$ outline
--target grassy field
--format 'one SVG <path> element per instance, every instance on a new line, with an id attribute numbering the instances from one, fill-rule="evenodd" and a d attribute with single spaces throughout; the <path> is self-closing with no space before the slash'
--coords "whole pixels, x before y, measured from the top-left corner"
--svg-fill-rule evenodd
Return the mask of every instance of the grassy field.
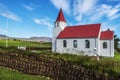
<path id="1" fill-rule="evenodd" d="M 42 77 L 38 76 L 40 77 L 36 76 L 28 75 L 20 72 L 12 71 L 8 69 L 4 68 L 0 68 L 0 80 L 51 80 L 45 77 Z M 51 43 L 46 43 L 32 42 L 22 41 L 18 41 L 8 40 L 8 47 L 13 46 L 17 48 L 18 44 L 20 46 L 35 47 L 51 47 Z M 14 48 L 15 49 L 8 48 L 7 49 L 3 49 L 3 50 L 7 50 L 8 52 L 12 51 L 14 52 L 18 52 L 27 53 L 25 54 L 29 53 L 27 51 L 23 51 L 17 50 Z M 6 41 L 4 40 L 0 40 L 0 46 L 5 47 Z"/>
<path id="2" fill-rule="evenodd" d="M 25 74 L 20 72 L 14 71 L 4 68 L 0 68 L 0 80 L 49 80 L 51 79 L 43 76 L 37 76 Z"/>
<path id="3" fill-rule="evenodd" d="M 33 42 L 23 41 L 15 40 L 17 41 L 12 40 L 8 40 L 8 46 L 19 46 L 17 45 L 21 46 L 34 47 L 51 47 L 51 43 L 45 43 Z M 6 40 L 0 40 L 0 46 L 6 46 Z"/>
<path id="4" fill-rule="evenodd" d="M 102 73 L 106 73 L 107 75 L 117 77 L 117 78 L 120 77 L 120 53 L 115 53 L 115 57 L 113 58 L 111 58 L 101 57 L 99 62 L 97 61 L 95 57 L 83 56 L 77 56 L 79 55 L 66 54 L 68 53 L 64 54 L 53 53 L 49 50 L 50 51 L 42 50 L 38 51 L 36 54 L 32 54 L 29 52 L 25 51 L 13 50 L 11 48 L 9 49 L 4 49 L 8 51 L 8 52 L 12 51 L 26 54 L 36 56 L 41 56 L 50 57 L 63 59 L 72 63 L 73 64 L 77 65 L 81 65 L 86 68 L 97 71 L 102 74 Z M 44 47 L 42 46 L 47 47 L 51 47 L 51 44 L 49 43 L 44 43 L 46 44 L 42 43 L 41 44 L 39 43 L 30 42 L 18 41 L 9 41 L 9 46 L 25 45 L 29 46 L 29 47 L 33 46 L 31 47 Z M 5 41 L 0 40 L 0 45 L 1 47 L 4 43 L 5 45 Z"/>

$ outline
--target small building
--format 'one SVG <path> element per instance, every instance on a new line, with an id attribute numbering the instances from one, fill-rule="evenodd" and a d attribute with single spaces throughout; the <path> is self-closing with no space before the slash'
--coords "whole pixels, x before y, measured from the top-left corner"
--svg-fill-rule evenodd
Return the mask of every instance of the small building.
<path id="1" fill-rule="evenodd" d="M 63 53 L 68 53 L 80 55 L 97 56 L 103 56 L 110 57 L 114 57 L 114 32 L 109 29 L 105 31 L 101 31 L 101 24 L 94 24 L 78 25 L 68 26 L 66 25 L 67 23 L 65 19 L 61 8 L 60 11 L 56 20 L 54 24 L 53 36 L 52 43 L 52 52 Z"/>

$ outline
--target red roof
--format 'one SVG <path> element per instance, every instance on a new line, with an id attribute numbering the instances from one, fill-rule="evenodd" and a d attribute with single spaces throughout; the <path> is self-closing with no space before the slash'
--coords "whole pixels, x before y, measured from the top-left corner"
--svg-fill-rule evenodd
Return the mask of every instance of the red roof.
<path id="1" fill-rule="evenodd" d="M 56 22 L 61 21 L 66 22 L 66 21 L 63 14 L 62 9 L 62 7 L 59 12 L 58 17 L 57 16 Z"/>
<path id="2" fill-rule="evenodd" d="M 85 25 L 73 26 L 68 26 L 62 31 L 60 33 L 57 38 L 59 39 L 64 38 L 94 38 L 98 37 L 100 29 L 101 24 L 87 24 L 89 25 Z"/>
<path id="3" fill-rule="evenodd" d="M 114 32 L 109 30 L 105 31 L 102 31 L 101 33 L 100 40 L 112 40 L 114 36 Z"/>

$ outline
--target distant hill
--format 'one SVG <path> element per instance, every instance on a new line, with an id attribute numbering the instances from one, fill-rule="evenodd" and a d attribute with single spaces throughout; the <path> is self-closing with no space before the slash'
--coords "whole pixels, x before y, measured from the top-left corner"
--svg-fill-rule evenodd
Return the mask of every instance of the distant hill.
<path id="1" fill-rule="evenodd" d="M 6 39 L 7 36 L 9 39 L 14 39 L 18 40 L 27 41 L 40 42 L 52 42 L 52 39 L 49 37 L 36 37 L 24 38 L 11 37 L 1 34 L 0 35 L 0 39 Z"/>
<path id="2" fill-rule="evenodd" d="M 7 36 L 8 38 L 8 36 L 0 34 L 0 39 L 5 39 Z"/>
<path id="3" fill-rule="evenodd" d="M 32 37 L 28 39 L 31 40 L 39 42 L 52 42 L 52 39 L 49 37 Z"/>
<path id="4" fill-rule="evenodd" d="M 0 34 L 0 37 L 6 37 L 6 35 L 4 35 Z"/>

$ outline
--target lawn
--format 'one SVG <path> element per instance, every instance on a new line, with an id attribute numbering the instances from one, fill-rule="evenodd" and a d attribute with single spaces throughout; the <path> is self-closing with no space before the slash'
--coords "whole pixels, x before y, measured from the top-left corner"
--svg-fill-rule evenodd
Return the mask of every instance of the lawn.
<path id="1" fill-rule="evenodd" d="M 0 80 L 49 80 L 51 79 L 43 76 L 37 76 L 25 74 L 21 72 L 15 71 L 9 70 L 11 69 L 1 68 L 0 66 Z"/>

